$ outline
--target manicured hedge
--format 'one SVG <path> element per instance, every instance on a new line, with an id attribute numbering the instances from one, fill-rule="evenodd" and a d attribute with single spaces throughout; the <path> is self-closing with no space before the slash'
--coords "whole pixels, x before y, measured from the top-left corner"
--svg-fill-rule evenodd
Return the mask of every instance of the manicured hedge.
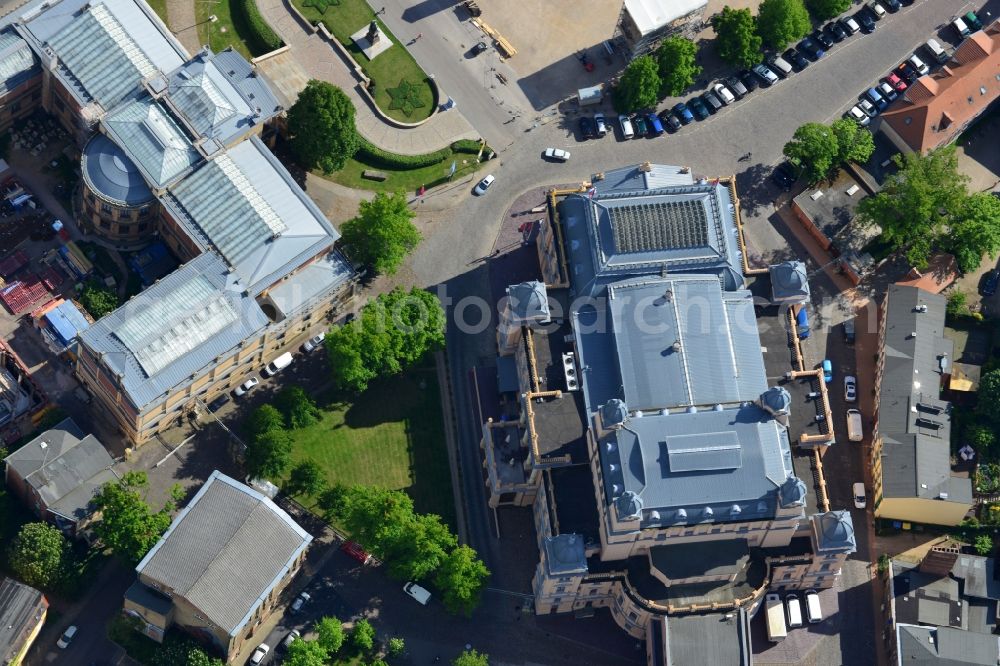
<path id="1" fill-rule="evenodd" d="M 441 162 L 449 156 L 450 152 L 449 148 L 444 148 L 430 153 L 418 155 L 404 155 L 392 153 L 384 150 L 372 144 L 363 137 L 360 137 L 361 143 L 358 153 L 364 155 L 367 163 L 395 169 L 415 169 L 433 165 Z"/>
<path id="2" fill-rule="evenodd" d="M 457 152 L 474 154 L 478 154 L 480 149 L 481 144 L 480 141 L 468 139 L 461 139 L 452 143 L 451 147 L 453 151 Z"/>
<path id="3" fill-rule="evenodd" d="M 283 42 L 279 35 L 270 27 L 260 13 L 256 4 L 256 0 L 240 0 L 240 4 L 246 18 L 247 24 L 252 32 L 251 38 L 266 52 L 270 52 L 283 46 Z"/>

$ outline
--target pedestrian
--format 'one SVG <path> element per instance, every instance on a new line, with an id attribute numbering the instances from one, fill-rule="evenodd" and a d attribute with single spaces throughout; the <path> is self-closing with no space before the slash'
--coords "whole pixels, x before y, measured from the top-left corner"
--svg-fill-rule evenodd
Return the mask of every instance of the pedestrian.
<path id="1" fill-rule="evenodd" d="M 418 40 L 422 38 L 422 33 L 418 33 L 418 34 L 415 39 L 416 40 Z"/>
<path id="2" fill-rule="evenodd" d="M 379 10 L 378 14 L 383 15 L 384 15 L 386 11 L 386 7 L 384 6 Z"/>

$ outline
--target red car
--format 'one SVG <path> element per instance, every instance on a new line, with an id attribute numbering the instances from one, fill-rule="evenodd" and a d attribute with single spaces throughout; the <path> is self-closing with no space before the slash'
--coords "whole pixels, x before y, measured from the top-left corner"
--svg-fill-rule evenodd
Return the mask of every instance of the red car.
<path id="1" fill-rule="evenodd" d="M 885 77 L 884 81 L 893 87 L 896 91 L 901 92 L 905 91 L 908 87 L 906 82 L 900 78 L 897 74 L 892 73 Z"/>
<path id="2" fill-rule="evenodd" d="M 367 565 L 371 559 L 371 555 L 364 550 L 359 544 L 353 541 L 346 541 L 341 545 L 341 550 L 351 557 L 359 562 L 363 565 Z"/>

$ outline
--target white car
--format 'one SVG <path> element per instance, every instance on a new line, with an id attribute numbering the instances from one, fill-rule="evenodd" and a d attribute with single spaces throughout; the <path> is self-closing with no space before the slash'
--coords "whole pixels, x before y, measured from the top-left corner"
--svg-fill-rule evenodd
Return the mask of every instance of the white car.
<path id="1" fill-rule="evenodd" d="M 855 121 L 860 125 L 864 127 L 869 125 L 871 121 L 870 117 L 855 104 L 844 116 Z"/>
<path id="2" fill-rule="evenodd" d="M 570 152 L 562 149 L 554 148 L 547 148 L 544 153 L 545 158 L 565 162 L 570 158 Z"/>
<path id="3" fill-rule="evenodd" d="M 485 194 L 488 189 L 493 183 L 495 181 L 495 177 L 491 174 L 489 174 L 478 183 L 474 189 L 474 194 L 478 196 Z"/>
<path id="4" fill-rule="evenodd" d="M 861 482 L 853 483 L 853 500 L 856 509 L 866 509 L 866 493 L 864 484 Z"/>
<path id="5" fill-rule="evenodd" d="M 251 377 L 251 378 L 242 383 L 234 390 L 234 394 L 238 397 L 245 395 L 259 384 L 260 380 L 256 377 Z"/>
<path id="6" fill-rule="evenodd" d="M 636 135 L 631 121 L 627 115 L 622 114 L 618 117 L 624 140 L 625 139 L 631 139 Z"/>
<path id="7" fill-rule="evenodd" d="M 870 101 L 866 99 L 859 100 L 858 108 L 871 118 L 873 118 L 879 114 L 878 109 Z"/>
<path id="8" fill-rule="evenodd" d="M 404 585 L 404 591 L 422 605 L 426 605 L 431 597 L 431 593 L 421 586 L 413 582 L 409 582 Z"/>
<path id="9" fill-rule="evenodd" d="M 717 83 L 713 88 L 714 92 L 724 105 L 729 105 L 735 101 L 735 97 L 732 92 L 721 83 Z"/>
<path id="10" fill-rule="evenodd" d="M 885 8 L 881 6 L 880 2 L 874 1 L 869 4 L 869 6 L 876 21 L 881 20 L 885 16 L 886 12 Z"/>
<path id="11" fill-rule="evenodd" d="M 292 629 L 282 643 L 282 646 L 287 650 L 292 644 L 295 640 L 301 637 L 300 632 L 296 629 Z"/>
<path id="12" fill-rule="evenodd" d="M 249 663 L 255 666 L 261 664 L 270 651 L 270 647 L 266 644 L 262 643 L 255 649 L 250 658 Z"/>
<path id="13" fill-rule="evenodd" d="M 321 333 L 312 337 L 304 343 L 302 347 L 303 351 L 308 353 L 313 351 L 321 346 L 323 341 L 325 338 L 325 333 Z"/>
<path id="14" fill-rule="evenodd" d="M 303 607 L 307 602 L 311 601 L 311 596 L 306 592 L 302 592 L 293 602 L 290 609 L 292 613 L 298 613 Z"/>
<path id="15" fill-rule="evenodd" d="M 70 625 L 57 641 L 57 646 L 61 649 L 66 649 L 72 642 L 78 630 L 76 625 Z"/>
<path id="16" fill-rule="evenodd" d="M 593 119 L 594 121 L 596 134 L 600 137 L 606 136 L 607 132 L 607 126 L 604 114 L 602 113 L 596 113 Z"/>
<path id="17" fill-rule="evenodd" d="M 856 377 L 848 375 L 844 377 L 844 383 L 845 401 L 852 403 L 856 401 Z"/>

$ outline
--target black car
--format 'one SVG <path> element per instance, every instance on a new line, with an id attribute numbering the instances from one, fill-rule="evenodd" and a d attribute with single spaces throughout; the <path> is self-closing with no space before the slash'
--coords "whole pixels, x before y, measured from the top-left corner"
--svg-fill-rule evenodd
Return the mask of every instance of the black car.
<path id="1" fill-rule="evenodd" d="M 910 85 L 912 83 L 920 77 L 920 73 L 908 62 L 903 62 L 893 71 Z"/>
<path id="2" fill-rule="evenodd" d="M 471 50 L 472 56 L 476 56 L 486 51 L 488 47 L 484 41 L 479 41 Z"/>
<path id="3" fill-rule="evenodd" d="M 228 394 L 222 394 L 214 400 L 209 403 L 207 407 L 209 412 L 214 413 L 225 405 L 230 402 L 230 398 Z"/>
<path id="4" fill-rule="evenodd" d="M 687 106 L 699 121 L 706 120 L 709 116 L 709 112 L 701 98 L 695 97 L 687 102 Z"/>
<path id="5" fill-rule="evenodd" d="M 749 93 L 748 90 L 737 76 L 731 76 L 724 79 L 723 82 L 738 100 L 741 99 Z"/>
<path id="6" fill-rule="evenodd" d="M 992 296 L 996 293 L 998 285 L 1000 282 L 1000 271 L 993 269 L 987 275 L 982 288 L 982 295 L 987 297 Z"/>
<path id="7" fill-rule="evenodd" d="M 797 180 L 795 168 L 789 162 L 785 162 L 780 165 L 772 172 L 771 177 L 773 183 L 788 192 Z"/>
<path id="8" fill-rule="evenodd" d="M 744 85 L 748 92 L 752 92 L 758 88 L 760 84 L 759 78 L 757 77 L 755 73 L 748 69 L 744 69 L 737 72 L 737 77 L 742 84 Z"/>
<path id="9" fill-rule="evenodd" d="M 856 13 L 853 17 L 860 27 L 862 32 L 872 34 L 876 29 L 876 21 L 872 15 L 871 10 L 867 7 L 865 7 Z"/>
<path id="10" fill-rule="evenodd" d="M 714 114 L 721 109 L 723 105 L 720 99 L 711 91 L 707 91 L 701 95 L 701 98 L 705 103 L 710 113 Z"/>
<path id="11" fill-rule="evenodd" d="M 825 34 L 835 42 L 838 43 L 842 41 L 846 38 L 847 34 L 843 27 L 836 20 L 824 26 L 823 33 Z"/>
<path id="12" fill-rule="evenodd" d="M 680 121 L 682 125 L 686 125 L 694 120 L 693 114 L 686 104 L 682 103 L 678 103 L 672 108 L 672 112 Z"/>
<path id="13" fill-rule="evenodd" d="M 681 128 L 682 124 L 676 115 L 667 110 L 659 112 L 658 116 L 666 129 L 671 132 L 676 132 Z"/>
<path id="14" fill-rule="evenodd" d="M 900 10 L 902 6 L 900 0 L 880 0 L 882 5 L 891 13 L 894 13 Z"/>
<path id="15" fill-rule="evenodd" d="M 811 35 L 812 40 L 813 40 L 821 45 L 823 49 L 828 50 L 834 45 L 834 40 L 820 29 L 816 29 Z"/>
<path id="16" fill-rule="evenodd" d="M 809 62 L 801 53 L 791 47 L 782 54 L 782 58 L 788 62 L 796 72 L 801 72 L 808 66 Z"/>
<path id="17" fill-rule="evenodd" d="M 585 139 L 589 138 L 595 134 L 595 126 L 591 118 L 587 116 L 581 116 L 578 122 L 580 134 Z"/>
<path id="18" fill-rule="evenodd" d="M 811 60 L 816 61 L 820 59 L 825 53 L 822 47 L 818 43 L 807 37 L 801 41 L 797 47 L 797 50 Z"/>

